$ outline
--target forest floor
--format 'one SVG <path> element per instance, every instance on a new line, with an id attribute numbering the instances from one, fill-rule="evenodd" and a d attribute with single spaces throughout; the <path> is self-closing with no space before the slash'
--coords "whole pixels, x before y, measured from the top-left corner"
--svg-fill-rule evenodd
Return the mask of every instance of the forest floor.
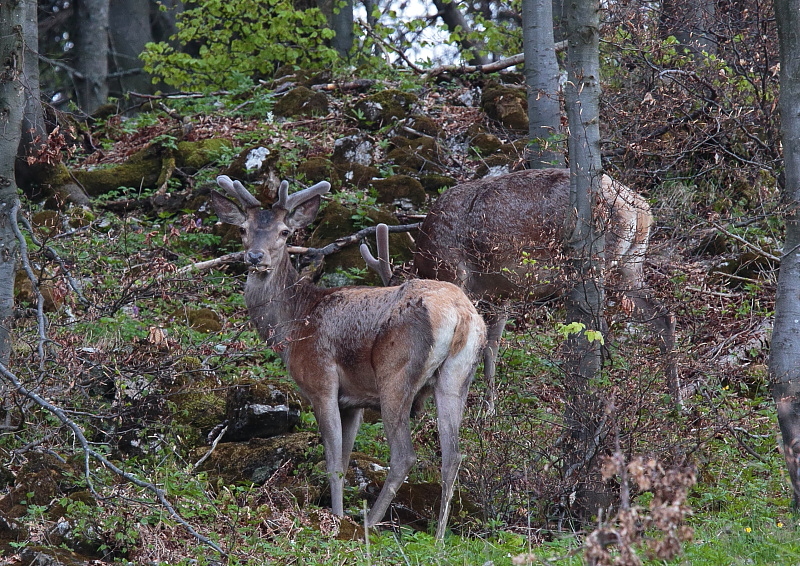
<path id="1" fill-rule="evenodd" d="M 160 186 L 112 187 L 90 207 L 47 208 L 33 198 L 22 201 L 33 230 L 25 234 L 32 268 L 43 290 L 45 326 L 36 315 L 36 296 L 20 274 L 14 360 L 3 384 L 0 498 L 0 563 L 28 564 L 40 554 L 63 554 L 61 563 L 220 564 L 223 549 L 230 564 L 580 564 L 588 552 L 603 552 L 597 533 L 614 533 L 602 563 L 635 564 L 638 557 L 651 564 L 800 564 L 800 520 L 789 511 L 791 491 L 776 440 L 779 433 L 765 375 L 775 282 L 775 265 L 753 251 L 775 249 L 781 232 L 756 210 L 717 212 L 690 187 L 676 183 L 644 188 L 657 220 L 647 264 L 647 281 L 678 317 L 678 368 L 690 393 L 678 411 L 666 392 L 658 349 L 646 330 L 615 313 L 600 393 L 612 425 L 599 453 L 623 458 L 610 483 L 632 487 L 628 512 L 578 525 L 570 516 L 575 480 L 563 476 L 559 444 L 565 407 L 560 355 L 562 311 L 558 305 L 521 310 L 506 330 L 499 359 L 496 413 L 485 411 L 486 388 L 480 369 L 471 393 L 462 432 L 464 457 L 458 481 L 464 512 L 441 547 L 427 531 L 403 527 L 370 533 L 367 545 L 357 527 L 364 497 L 355 486 L 347 489 L 348 520 L 340 522 L 325 511 L 325 483 L 317 444 L 258 485 L 212 479 L 195 464 L 212 447 L 196 440 L 221 424 L 181 396 L 187 383 L 200 384 L 192 395 L 224 397 L 243 378 L 289 380 L 276 357 L 265 350 L 249 326 L 241 295 L 245 271 L 235 264 L 195 270 L 189 266 L 239 249 L 210 211 L 205 199 L 217 173 L 239 171 L 251 148 L 268 147 L 268 163 L 245 179 L 251 187 L 269 187 L 276 177 L 315 182 L 304 168 L 312 158 L 332 158 L 337 140 L 353 135 L 373 141 L 375 172 L 385 178 L 408 169 L 399 163 L 397 136 L 418 130 L 409 117 L 368 125 L 356 108 L 367 93 L 327 91 L 329 107 L 321 117 L 274 117 L 275 94 L 258 88 L 243 92 L 150 101 L 153 110 L 101 119 L 76 138 L 70 169 L 101 169 L 125 162 L 144 149 L 167 155 L 181 143 L 220 138 L 230 141 L 198 166 L 164 164 Z M 440 174 L 461 182 L 501 163 L 512 168 L 524 162 L 518 141 L 524 137 L 487 116 L 474 99 L 476 84 L 465 81 L 437 88 L 404 85 L 418 97 L 412 114 L 432 119 Z M 348 208 L 354 223 L 341 237 L 370 224 L 381 210 L 404 222 L 423 214 L 436 191 L 421 205 L 382 203 L 375 190 L 355 187 L 332 161 L 329 172 L 340 177 L 331 200 Z M 432 407 L 413 424 L 419 459 L 408 483 L 439 482 L 435 412 Z M 388 451 L 379 421 L 364 425 L 355 450 L 386 462 Z M 313 414 L 304 405 L 296 431 L 317 432 Z M 186 194 L 179 211 L 157 206 L 164 194 Z M 492 151 L 472 145 L 480 133 L 501 144 Z M 185 523 L 177 521 L 152 490 L 157 487 Z M 367 274 L 351 267 L 343 272 L 355 282 Z M 107 463 L 120 467 L 129 477 L 119 476 Z"/>

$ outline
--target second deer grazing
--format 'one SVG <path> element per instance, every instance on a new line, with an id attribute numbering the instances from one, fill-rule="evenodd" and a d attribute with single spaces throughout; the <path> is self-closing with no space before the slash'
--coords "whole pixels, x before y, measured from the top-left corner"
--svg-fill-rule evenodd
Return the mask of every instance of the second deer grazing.
<path id="1" fill-rule="evenodd" d="M 344 478 L 364 408 L 380 409 L 390 450 L 390 468 L 384 485 L 366 520 L 367 527 L 379 523 L 416 459 L 410 432 L 410 413 L 432 392 L 436 403 L 442 458 L 442 497 L 436 535 L 440 540 L 444 535 L 457 472 L 460 463 L 459 432 L 470 383 L 485 342 L 485 323 L 463 291 L 451 283 L 415 279 L 397 287 L 348 287 L 324 289 L 301 277 L 292 265 L 286 247 L 293 232 L 310 224 L 318 213 L 321 197 L 331 187 L 326 181 L 288 196 L 288 182 L 281 183 L 278 201 L 269 209 L 264 209 L 242 184 L 222 175 L 216 181 L 236 202 L 213 190 L 212 204 L 220 220 L 240 227 L 249 272 L 244 293 L 249 315 L 261 338 L 280 355 L 294 381 L 312 405 L 323 442 L 334 513 L 342 517 Z"/>
<path id="2" fill-rule="evenodd" d="M 494 378 L 499 342 L 508 317 L 510 304 L 542 302 L 562 294 L 569 283 L 568 260 L 562 253 L 566 215 L 569 204 L 569 169 L 543 169 L 522 171 L 459 184 L 449 189 L 438 198 L 420 228 L 412 271 L 416 276 L 453 282 L 462 287 L 472 299 L 485 305 L 488 337 L 483 359 L 491 410 L 494 403 Z M 645 285 L 643 269 L 653 219 L 648 203 L 636 192 L 604 175 L 601 180 L 602 195 L 597 217 L 605 223 L 605 272 L 607 289 L 622 295 L 624 304 L 635 318 L 650 325 L 658 335 L 671 394 L 680 403 L 680 386 L 672 351 L 675 343 L 675 318 L 667 309 L 653 298 L 653 292 Z M 382 259 L 370 261 L 362 251 L 369 264 L 385 279 L 388 275 L 388 265 Z"/>

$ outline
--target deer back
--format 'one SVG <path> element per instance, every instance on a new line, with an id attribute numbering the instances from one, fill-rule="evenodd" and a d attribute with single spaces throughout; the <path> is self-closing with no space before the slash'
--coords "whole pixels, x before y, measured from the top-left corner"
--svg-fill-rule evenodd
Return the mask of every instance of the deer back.
<path id="1" fill-rule="evenodd" d="M 545 169 L 521 171 L 497 177 L 491 177 L 456 185 L 441 195 L 421 226 L 413 268 L 418 276 L 455 282 L 466 289 L 473 297 L 487 299 L 493 302 L 509 298 L 540 300 L 563 292 L 565 274 L 563 268 L 566 264 L 562 251 L 566 214 L 569 204 L 569 169 Z M 627 187 L 604 176 L 602 183 L 602 208 L 598 216 L 607 221 L 607 256 L 613 266 L 626 265 L 625 278 L 633 280 L 641 280 L 641 265 L 652 219 L 646 202 Z"/>

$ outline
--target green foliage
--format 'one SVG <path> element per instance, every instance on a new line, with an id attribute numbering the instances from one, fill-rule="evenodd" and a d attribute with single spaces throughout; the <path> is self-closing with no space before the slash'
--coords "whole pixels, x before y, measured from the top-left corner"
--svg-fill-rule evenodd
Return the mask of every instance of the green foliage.
<path id="1" fill-rule="evenodd" d="M 278 67 L 302 62 L 305 68 L 326 68 L 337 60 L 336 51 L 326 46 L 325 42 L 333 37 L 333 31 L 328 28 L 325 18 L 318 8 L 297 11 L 289 0 L 208 0 L 188 3 L 187 9 L 179 15 L 178 32 L 173 38 L 184 48 L 188 46 L 196 47 L 196 55 L 176 49 L 167 43 L 149 43 L 141 57 L 145 63 L 145 69 L 167 84 L 179 88 L 205 90 L 220 88 L 233 88 L 238 85 L 251 83 L 254 77 L 271 76 Z"/>

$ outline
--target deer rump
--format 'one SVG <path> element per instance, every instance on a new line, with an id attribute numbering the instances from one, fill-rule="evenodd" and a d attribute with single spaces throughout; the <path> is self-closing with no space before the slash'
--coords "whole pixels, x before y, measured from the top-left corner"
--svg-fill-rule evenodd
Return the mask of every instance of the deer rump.
<path id="1" fill-rule="evenodd" d="M 417 276 L 454 282 L 465 289 L 471 297 L 496 305 L 510 300 L 539 302 L 563 294 L 570 280 L 565 271 L 569 263 L 563 253 L 566 215 L 569 205 L 570 173 L 567 168 L 523 171 L 459 184 L 449 189 L 439 197 L 421 226 L 414 258 L 413 270 Z M 641 288 L 643 284 L 642 270 L 652 219 L 647 202 L 632 190 L 604 175 L 601 184 L 601 198 L 595 214 L 605 225 L 607 267 L 613 268 L 612 281 L 628 290 Z"/>

